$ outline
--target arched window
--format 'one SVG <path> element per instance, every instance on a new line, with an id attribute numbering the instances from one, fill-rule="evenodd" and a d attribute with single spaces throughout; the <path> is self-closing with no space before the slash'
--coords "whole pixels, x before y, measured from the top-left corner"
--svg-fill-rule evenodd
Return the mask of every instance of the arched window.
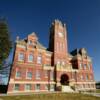
<path id="1" fill-rule="evenodd" d="M 42 64 L 42 54 L 40 53 L 37 57 L 37 62 L 38 64 Z"/>
<path id="2" fill-rule="evenodd" d="M 18 57 L 18 61 L 24 61 L 24 53 L 19 53 Z"/>
<path id="3" fill-rule="evenodd" d="M 31 54 L 29 54 L 28 59 L 29 62 L 33 62 L 33 55 Z"/>
<path id="4" fill-rule="evenodd" d="M 32 39 L 31 41 L 30 39 L 28 43 L 31 45 L 32 43 Z"/>

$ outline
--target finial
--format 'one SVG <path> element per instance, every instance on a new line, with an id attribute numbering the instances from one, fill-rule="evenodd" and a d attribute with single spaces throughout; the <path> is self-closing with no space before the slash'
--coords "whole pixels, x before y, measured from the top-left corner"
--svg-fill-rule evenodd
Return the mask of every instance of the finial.
<path id="1" fill-rule="evenodd" d="M 19 36 L 17 36 L 16 39 L 16 41 L 19 41 Z"/>

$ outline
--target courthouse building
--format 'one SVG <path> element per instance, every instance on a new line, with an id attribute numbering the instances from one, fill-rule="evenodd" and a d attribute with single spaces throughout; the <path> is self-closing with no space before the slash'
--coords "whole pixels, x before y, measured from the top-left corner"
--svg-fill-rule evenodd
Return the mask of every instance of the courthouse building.
<path id="1" fill-rule="evenodd" d="M 66 25 L 61 22 L 62 21 L 56 20 L 52 23 L 48 36 L 49 34 L 49 41 L 48 48 L 44 47 L 39 41 L 37 36 L 34 32 L 28 35 L 25 39 L 20 39 L 18 36 L 16 40 L 14 54 L 13 59 L 13 63 L 11 68 L 9 77 L 7 93 L 19 93 L 32 92 L 61 91 L 67 92 L 82 91 L 95 90 L 95 83 L 93 69 L 91 57 L 88 54 L 85 48 L 77 49 L 76 49 L 69 53 L 68 50 L 68 45 L 67 41 L 68 37 L 67 36 L 67 32 Z"/>

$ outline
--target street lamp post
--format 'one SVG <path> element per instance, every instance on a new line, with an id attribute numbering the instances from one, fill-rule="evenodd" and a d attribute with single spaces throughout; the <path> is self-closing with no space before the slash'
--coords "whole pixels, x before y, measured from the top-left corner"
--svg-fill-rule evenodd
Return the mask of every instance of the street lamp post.
<path id="1" fill-rule="evenodd" d="M 77 71 L 75 69 L 75 91 L 77 88 Z"/>
<path id="2" fill-rule="evenodd" d="M 50 92 L 50 70 L 48 70 L 48 89 Z"/>

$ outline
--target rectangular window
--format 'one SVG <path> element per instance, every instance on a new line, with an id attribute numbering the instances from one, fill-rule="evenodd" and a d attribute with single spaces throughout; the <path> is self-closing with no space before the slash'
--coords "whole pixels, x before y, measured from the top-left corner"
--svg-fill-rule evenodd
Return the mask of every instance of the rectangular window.
<path id="1" fill-rule="evenodd" d="M 83 69 L 82 63 L 79 64 L 81 70 L 82 69 Z"/>
<path id="2" fill-rule="evenodd" d="M 16 78 L 21 78 L 21 72 L 20 71 L 16 71 Z"/>
<path id="3" fill-rule="evenodd" d="M 32 45 L 32 40 L 30 40 L 29 39 L 28 44 Z"/>
<path id="4" fill-rule="evenodd" d="M 28 62 L 33 62 L 33 55 L 31 54 L 29 54 L 28 58 Z"/>
<path id="5" fill-rule="evenodd" d="M 42 64 L 42 56 L 38 56 L 37 58 L 37 62 L 38 64 Z"/>
<path id="6" fill-rule="evenodd" d="M 28 79 L 32 79 L 32 72 L 27 72 L 27 77 Z"/>
<path id="7" fill-rule="evenodd" d="M 31 84 L 26 84 L 25 86 L 25 90 L 31 90 Z"/>
<path id="8" fill-rule="evenodd" d="M 50 80 L 53 80 L 54 78 L 54 74 L 52 70 L 50 73 Z"/>
<path id="9" fill-rule="evenodd" d="M 54 91 L 54 85 L 52 83 L 50 86 L 50 91 Z"/>
<path id="10" fill-rule="evenodd" d="M 82 75 L 80 75 L 80 79 L 83 80 L 84 80 L 84 76 Z"/>
<path id="11" fill-rule="evenodd" d="M 86 80 L 89 80 L 88 74 L 86 74 Z"/>
<path id="12" fill-rule="evenodd" d="M 84 69 L 86 69 L 87 68 L 87 64 L 84 64 Z"/>
<path id="13" fill-rule="evenodd" d="M 40 89 L 40 84 L 36 84 L 35 86 L 35 90 L 39 91 Z"/>
<path id="14" fill-rule="evenodd" d="M 20 85 L 19 84 L 15 84 L 14 89 L 15 91 L 19 91 Z"/>
<path id="15" fill-rule="evenodd" d="M 49 85 L 47 83 L 45 86 L 45 90 L 48 90 L 49 89 Z"/>
<path id="16" fill-rule="evenodd" d="M 24 61 L 24 53 L 19 53 L 18 57 L 18 61 Z"/>
<path id="17" fill-rule="evenodd" d="M 40 71 L 38 70 L 36 70 L 36 79 L 40 79 Z"/>
<path id="18" fill-rule="evenodd" d="M 48 71 L 46 69 L 45 74 L 45 78 L 48 78 Z"/>

